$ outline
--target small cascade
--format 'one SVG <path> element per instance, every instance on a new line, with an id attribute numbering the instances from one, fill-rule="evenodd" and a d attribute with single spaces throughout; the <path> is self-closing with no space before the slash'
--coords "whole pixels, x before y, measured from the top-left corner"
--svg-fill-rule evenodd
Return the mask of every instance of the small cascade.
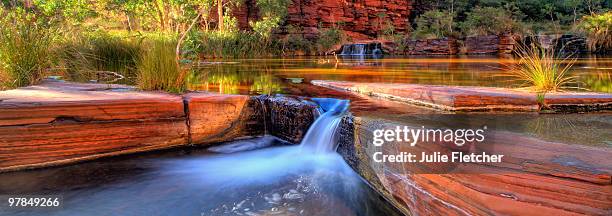
<path id="1" fill-rule="evenodd" d="M 300 146 L 303 151 L 307 151 L 316 154 L 323 154 L 333 152 L 336 150 L 338 141 L 337 130 L 343 115 L 348 111 L 349 104 L 349 100 L 343 100 L 324 98 L 317 99 L 312 99 L 320 105 L 324 112 L 321 116 L 318 117 L 308 130 L 303 139 Z"/>
<path id="2" fill-rule="evenodd" d="M 352 50 L 352 55 L 364 55 L 365 53 L 365 44 L 355 44 L 352 46 L 354 46 Z"/>
<path id="3" fill-rule="evenodd" d="M 344 56 L 369 56 L 378 57 L 382 56 L 383 52 L 381 43 L 375 42 L 371 42 L 373 43 L 366 43 L 346 44 L 342 46 L 342 47 L 339 55 Z"/>
<path id="4" fill-rule="evenodd" d="M 342 49 L 341 55 L 349 55 L 353 52 L 351 51 L 352 45 L 344 45 L 343 44 Z"/>

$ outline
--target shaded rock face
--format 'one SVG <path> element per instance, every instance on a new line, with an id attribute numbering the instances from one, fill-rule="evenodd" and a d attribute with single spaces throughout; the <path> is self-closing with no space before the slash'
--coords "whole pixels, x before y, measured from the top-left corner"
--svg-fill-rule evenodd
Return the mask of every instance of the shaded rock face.
<path id="1" fill-rule="evenodd" d="M 527 215 L 535 213 L 546 215 L 567 215 L 576 214 L 599 215 L 609 215 L 612 200 L 607 198 L 612 187 L 611 176 L 612 172 L 605 158 L 610 158 L 611 152 L 604 148 L 592 148 L 551 142 L 504 131 L 491 131 L 493 145 L 476 145 L 468 148 L 504 154 L 505 158 L 502 163 L 490 164 L 466 164 L 454 167 L 454 172 L 436 172 L 440 167 L 439 163 L 428 164 L 394 163 L 378 163 L 373 161 L 372 155 L 375 150 L 391 155 L 403 152 L 412 153 L 416 151 L 441 152 L 450 151 L 447 146 L 435 143 L 421 144 L 411 147 L 404 143 L 388 142 L 380 147 L 375 147 L 372 143 L 373 130 L 382 127 L 393 128 L 400 123 L 383 120 L 349 116 L 342 121 L 340 133 L 348 139 L 341 141 L 338 151 L 353 169 L 366 179 L 375 189 L 401 210 L 408 215 Z"/>
<path id="2" fill-rule="evenodd" d="M 457 45 L 457 41 L 455 39 L 447 38 L 441 39 L 431 39 L 407 40 L 406 43 L 407 48 L 405 54 L 412 55 L 453 55 L 458 53 Z"/>
<path id="3" fill-rule="evenodd" d="M 515 48 L 516 39 L 511 35 L 487 35 L 485 36 L 474 36 L 466 37 L 464 41 L 464 50 L 465 54 L 509 54 L 513 52 Z"/>
<path id="4" fill-rule="evenodd" d="M 319 115 L 318 107 L 315 103 L 298 98 L 286 97 L 275 97 L 261 96 L 257 98 L 264 106 L 265 110 L 264 110 L 266 122 L 265 126 L 268 133 L 275 136 L 292 143 L 299 144 L 311 125 Z"/>
<path id="5" fill-rule="evenodd" d="M 288 9 L 288 14 L 284 26 L 296 26 L 302 29 L 301 33 L 307 38 L 316 38 L 320 27 L 327 28 L 337 26 L 346 31 L 348 35 L 356 39 L 368 39 L 376 37 L 384 27 L 387 22 L 393 25 L 396 32 L 404 32 L 408 24 L 408 18 L 411 12 L 413 0 L 390 0 L 386 1 L 378 0 L 357 0 L 349 1 L 343 0 L 339 1 L 327 0 L 293 0 Z M 255 21 L 258 19 L 257 8 L 255 1 L 246 1 L 245 4 L 234 13 L 238 18 L 239 24 L 241 28 L 249 28 L 249 21 Z M 286 34 L 289 32 L 281 32 L 281 34 Z M 337 24 L 342 22 L 342 26 Z"/>

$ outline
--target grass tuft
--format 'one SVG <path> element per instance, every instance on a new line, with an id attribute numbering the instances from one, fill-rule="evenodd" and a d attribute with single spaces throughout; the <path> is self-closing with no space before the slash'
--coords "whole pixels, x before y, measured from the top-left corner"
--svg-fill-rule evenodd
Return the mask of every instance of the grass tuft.
<path id="1" fill-rule="evenodd" d="M 57 54 L 70 79 L 77 81 L 86 81 L 94 79 L 98 79 L 101 73 L 109 72 L 116 73 L 129 78 L 134 77 L 136 72 L 136 64 L 140 57 L 141 49 L 140 40 L 123 38 L 100 33 L 99 35 L 83 36 L 78 36 L 65 42 L 57 51 Z"/>
<path id="2" fill-rule="evenodd" d="M 523 81 L 525 86 L 536 92 L 550 92 L 559 91 L 571 83 L 575 83 L 575 77 L 568 74 L 570 68 L 572 67 L 576 60 L 570 56 L 563 58 L 556 56 L 553 49 L 546 49 L 533 44 L 530 46 L 518 45 L 515 52 L 519 60 L 517 64 L 506 65 L 506 76 L 513 77 L 518 80 Z"/>
<path id="3" fill-rule="evenodd" d="M 10 18 L 0 18 L 0 71 L 3 81 L 0 85 L 4 88 L 14 88 L 36 84 L 44 77 L 45 70 L 49 67 L 51 63 L 50 58 L 51 48 L 55 33 L 53 29 L 36 22 L 36 19 L 25 14 L 21 15 L 16 15 Z"/>
<path id="4" fill-rule="evenodd" d="M 160 38 L 147 42 L 142 52 L 141 58 L 137 65 L 137 85 L 143 90 L 161 90 L 176 93 L 182 93 L 186 88 L 186 84 L 185 80 L 186 76 L 186 70 L 182 70 L 177 60 L 175 49 L 176 47 L 176 41 L 169 39 L 162 39 Z"/>

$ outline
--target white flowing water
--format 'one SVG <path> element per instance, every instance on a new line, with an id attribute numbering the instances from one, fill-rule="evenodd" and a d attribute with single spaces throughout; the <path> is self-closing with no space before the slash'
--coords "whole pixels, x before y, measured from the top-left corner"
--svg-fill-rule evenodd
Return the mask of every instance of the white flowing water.
<path id="1" fill-rule="evenodd" d="M 347 112 L 349 105 L 349 101 L 345 100 L 329 99 L 313 99 L 320 104 L 325 112 L 319 117 L 315 121 L 310 127 L 303 139 L 301 143 L 302 150 L 308 152 L 316 154 L 323 154 L 333 152 L 336 150 L 338 141 L 338 127 L 342 118 Z"/>
<path id="2" fill-rule="evenodd" d="M 364 55 L 365 53 L 365 44 L 355 44 L 352 46 L 354 46 L 352 51 L 352 55 Z"/>

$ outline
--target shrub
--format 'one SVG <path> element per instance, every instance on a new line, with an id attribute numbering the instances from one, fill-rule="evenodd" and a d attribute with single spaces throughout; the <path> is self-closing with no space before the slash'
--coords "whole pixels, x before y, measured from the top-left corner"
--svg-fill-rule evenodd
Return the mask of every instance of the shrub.
<path id="1" fill-rule="evenodd" d="M 281 55 L 287 56 L 288 55 L 307 54 L 311 54 L 316 50 L 313 50 L 314 46 L 313 42 L 305 38 L 299 34 L 290 34 L 285 38 L 279 41 L 282 44 L 277 44 L 273 43 L 271 49 L 276 49 L 273 47 L 281 47 L 278 49 L 282 51 Z"/>
<path id="2" fill-rule="evenodd" d="M 137 83 L 139 87 L 144 90 L 160 90 L 177 93 L 183 92 L 186 87 L 185 79 L 186 75 L 186 71 L 182 70 L 178 62 L 175 50 L 176 46 L 176 41 L 167 39 L 155 39 L 146 43 L 146 47 L 142 49 L 140 60 L 137 65 Z"/>
<path id="3" fill-rule="evenodd" d="M 568 75 L 568 71 L 577 59 L 569 57 L 561 58 L 561 56 L 556 56 L 553 49 L 545 49 L 533 44 L 529 48 L 524 45 L 517 45 L 516 54 L 519 59 L 518 64 L 507 65 L 507 69 L 506 74 L 509 76 L 525 82 L 528 87 L 537 92 L 544 92 L 557 91 L 563 88 L 568 84 L 574 82 L 575 78 Z"/>
<path id="4" fill-rule="evenodd" d="M 6 88 L 13 88 L 35 84 L 43 78 L 45 70 L 49 68 L 51 63 L 51 46 L 57 32 L 50 26 L 38 21 L 34 16 L 27 13 L 16 13 L 10 14 L 0 11 L 0 15 L 4 16 L 0 20 L 0 72 L 3 71 L 5 80 L 2 85 Z"/>
<path id="5" fill-rule="evenodd" d="M 612 49 L 612 11 L 610 11 L 605 13 L 592 15 L 583 17 L 581 21 L 578 25 L 580 31 L 586 35 L 587 39 L 587 44 L 590 50 L 595 51 L 604 50 L 608 50 Z"/>
<path id="6" fill-rule="evenodd" d="M 253 57 L 270 56 L 273 51 L 270 48 L 269 43 L 265 42 L 265 40 L 256 33 L 240 31 L 232 32 L 226 32 L 214 31 L 212 32 L 205 32 L 201 34 L 201 44 L 199 52 L 208 57 L 219 58 L 246 58 Z"/>
<path id="7" fill-rule="evenodd" d="M 417 28 L 414 33 L 414 37 L 418 38 L 430 39 L 435 38 L 442 38 L 450 36 L 452 24 L 452 19 L 448 12 L 437 10 L 430 10 L 418 17 L 416 22 Z"/>
<path id="8" fill-rule="evenodd" d="M 467 16 L 465 21 L 460 25 L 463 32 L 468 35 L 498 35 L 504 33 L 516 32 L 520 27 L 517 21 L 514 20 L 511 13 L 501 8 L 487 7 L 475 7 L 471 12 L 467 12 Z"/>
<path id="9" fill-rule="evenodd" d="M 328 28 L 330 29 L 323 30 L 319 36 L 318 40 L 317 41 L 317 47 L 319 52 L 322 53 L 329 51 L 333 46 L 338 44 L 342 42 L 343 38 L 343 31 L 337 28 Z"/>

